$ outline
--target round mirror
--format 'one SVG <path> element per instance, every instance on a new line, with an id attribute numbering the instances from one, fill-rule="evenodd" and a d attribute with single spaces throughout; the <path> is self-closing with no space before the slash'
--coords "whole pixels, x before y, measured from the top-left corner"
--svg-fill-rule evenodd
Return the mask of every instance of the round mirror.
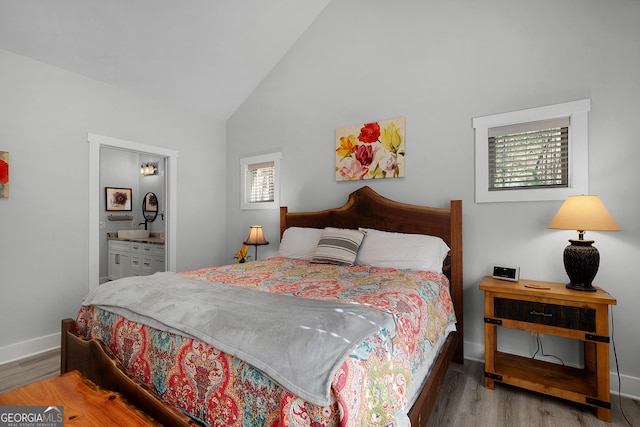
<path id="1" fill-rule="evenodd" d="M 156 195 L 152 192 L 148 192 L 145 196 L 142 203 L 142 209 L 144 218 L 148 222 L 152 222 L 156 219 L 158 212 L 158 201 Z"/>

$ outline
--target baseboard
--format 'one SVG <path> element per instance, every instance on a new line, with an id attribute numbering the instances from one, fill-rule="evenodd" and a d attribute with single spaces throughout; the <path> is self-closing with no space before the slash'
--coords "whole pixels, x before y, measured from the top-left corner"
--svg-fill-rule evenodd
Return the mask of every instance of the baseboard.
<path id="1" fill-rule="evenodd" d="M 618 381 L 618 373 L 613 371 L 610 374 L 610 383 L 611 393 L 615 395 L 621 394 L 621 396 L 636 400 L 640 400 L 640 378 L 627 375 L 620 374 L 620 381 Z M 484 345 L 477 343 L 465 341 L 464 346 L 465 359 L 484 363 Z M 520 354 L 525 357 L 528 355 Z"/>
<path id="2" fill-rule="evenodd" d="M 477 343 L 468 341 L 464 341 L 464 353 L 465 359 L 467 359 L 484 363 L 484 345 Z"/>
<path id="3" fill-rule="evenodd" d="M 618 376 L 617 372 L 611 372 L 611 378 L 610 382 L 611 386 L 611 393 L 616 395 L 620 394 L 621 396 L 636 400 L 640 400 L 640 378 L 627 375 L 620 374 L 620 381 L 618 381 Z M 621 384 L 620 390 L 619 388 L 619 384 Z"/>
<path id="4" fill-rule="evenodd" d="M 21 342 L 0 348 L 0 364 L 3 364 L 35 355 L 51 350 L 55 349 L 60 347 L 60 332 L 53 334 Z"/>

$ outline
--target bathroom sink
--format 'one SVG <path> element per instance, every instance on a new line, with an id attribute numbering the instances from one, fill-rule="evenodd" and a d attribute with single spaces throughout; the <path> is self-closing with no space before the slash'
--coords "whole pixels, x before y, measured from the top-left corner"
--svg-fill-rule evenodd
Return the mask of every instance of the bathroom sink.
<path id="1" fill-rule="evenodd" d="M 119 230 L 118 233 L 118 238 L 125 238 L 134 239 L 147 238 L 150 236 L 150 232 L 147 230 L 135 230 L 131 229 L 133 230 Z"/>

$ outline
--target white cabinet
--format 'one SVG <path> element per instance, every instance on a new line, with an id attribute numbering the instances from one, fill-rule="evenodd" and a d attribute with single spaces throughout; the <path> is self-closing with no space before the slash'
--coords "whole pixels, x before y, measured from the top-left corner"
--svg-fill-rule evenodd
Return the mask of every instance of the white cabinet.
<path id="1" fill-rule="evenodd" d="M 149 275 L 161 271 L 165 271 L 165 257 L 164 244 L 146 243 L 135 241 L 109 240 L 109 245 L 108 280 L 115 280 L 123 277 Z"/>
<path id="2" fill-rule="evenodd" d="M 160 271 L 165 271 L 164 264 L 165 255 L 164 254 L 164 245 L 138 242 L 131 242 L 131 271 L 132 275 L 148 275 Z"/>
<path id="3" fill-rule="evenodd" d="M 114 280 L 119 278 L 131 276 L 132 267 L 131 258 L 130 241 L 121 241 L 109 240 L 108 257 L 109 257 L 108 264 L 108 280 Z"/>

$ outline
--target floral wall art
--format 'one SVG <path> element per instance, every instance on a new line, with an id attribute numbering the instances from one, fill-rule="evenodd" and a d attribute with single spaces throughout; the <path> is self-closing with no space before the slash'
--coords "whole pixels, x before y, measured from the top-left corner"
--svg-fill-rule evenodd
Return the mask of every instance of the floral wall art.
<path id="1" fill-rule="evenodd" d="M 379 121 L 343 128 L 336 130 L 336 181 L 346 181 L 367 179 L 404 177 L 405 173 L 404 161 L 405 153 L 405 117 Z"/>
<path id="2" fill-rule="evenodd" d="M 0 198 L 9 198 L 9 153 L 4 151 L 0 151 Z"/>
<path id="3" fill-rule="evenodd" d="M 132 188 L 125 188 L 105 187 L 106 207 L 106 211 L 132 211 Z"/>

